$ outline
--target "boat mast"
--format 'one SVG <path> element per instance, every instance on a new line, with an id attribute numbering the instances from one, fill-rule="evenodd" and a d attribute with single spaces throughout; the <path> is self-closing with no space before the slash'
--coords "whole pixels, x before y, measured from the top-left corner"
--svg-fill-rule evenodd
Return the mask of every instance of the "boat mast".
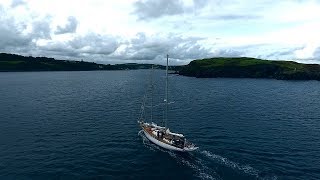
<path id="1" fill-rule="evenodd" d="M 165 125 L 165 129 L 167 129 L 167 125 L 168 113 L 168 60 L 169 56 L 167 53 L 167 57 L 166 70 L 166 87 L 165 94 L 166 108 Z"/>
<path id="2" fill-rule="evenodd" d="M 153 66 L 152 64 L 152 69 L 150 78 L 151 80 L 151 114 L 150 112 L 151 116 L 151 123 L 153 119 L 153 87 L 154 89 L 153 80 Z"/>

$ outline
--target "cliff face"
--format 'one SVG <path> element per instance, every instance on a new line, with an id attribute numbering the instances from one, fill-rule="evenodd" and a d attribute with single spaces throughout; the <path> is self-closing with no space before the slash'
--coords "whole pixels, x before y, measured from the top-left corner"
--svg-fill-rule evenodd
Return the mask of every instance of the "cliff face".
<path id="1" fill-rule="evenodd" d="M 181 68 L 179 72 L 180 75 L 191 76 L 199 78 L 213 78 L 218 77 L 241 78 L 267 78 L 289 80 L 320 80 L 320 65 L 314 64 L 303 64 L 295 62 L 289 61 L 275 61 L 265 60 L 250 58 L 212 58 L 210 59 L 194 60 L 187 65 Z"/>

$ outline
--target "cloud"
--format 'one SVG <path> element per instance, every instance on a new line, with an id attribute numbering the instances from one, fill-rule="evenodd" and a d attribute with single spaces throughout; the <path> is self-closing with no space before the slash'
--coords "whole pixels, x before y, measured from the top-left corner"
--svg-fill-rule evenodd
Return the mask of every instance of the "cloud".
<path id="1" fill-rule="evenodd" d="M 216 47 L 218 48 L 212 47 L 208 48 L 205 44 L 207 40 L 206 38 L 198 37 L 191 37 L 189 36 L 185 37 L 179 34 L 161 34 L 147 35 L 143 32 L 139 32 L 135 37 L 130 40 L 120 44 L 120 45 L 116 51 L 108 56 L 114 59 L 118 59 L 126 61 L 134 62 L 149 63 L 165 64 L 164 58 L 166 54 L 169 54 L 171 64 L 178 65 L 182 65 L 186 64 L 192 60 L 197 59 L 216 57 L 238 57 L 245 56 L 245 49 L 229 48 L 228 47 L 222 48 Z"/>
<path id="2" fill-rule="evenodd" d="M 69 42 L 72 48 L 76 49 L 79 53 L 96 54 L 108 55 L 112 53 L 118 48 L 119 44 L 117 38 L 113 36 L 109 35 L 103 35 L 92 33 L 85 34 L 87 35 L 77 37 Z"/>
<path id="3" fill-rule="evenodd" d="M 0 25 L 0 40 L 1 38 L 0 45 L 0 50 L 5 51 L 7 51 L 20 48 L 25 47 L 31 44 L 32 40 L 33 39 L 29 36 L 23 34 L 14 26 L 6 26 Z"/>
<path id="4" fill-rule="evenodd" d="M 135 5 L 135 12 L 139 18 L 139 19 L 144 20 L 154 18 L 158 18 L 165 15 L 172 15 L 181 14 L 184 12 L 183 7 L 183 3 L 179 0 L 173 0 L 175 1 L 169 0 L 146 0 L 144 1 L 139 1 L 135 2 L 134 7 Z"/>
<path id="5" fill-rule="evenodd" d="M 59 34 L 72 33 L 76 32 L 77 26 L 78 26 L 78 22 L 76 18 L 72 16 L 69 16 L 68 19 L 68 21 L 66 25 L 62 27 L 63 26 L 58 26 L 56 32 L 55 30 L 55 34 Z"/>
<path id="6" fill-rule="evenodd" d="M 214 51 L 213 56 L 214 57 L 239 57 L 244 56 L 245 52 L 244 54 L 244 51 L 237 50 L 233 49 L 218 49 Z"/>
<path id="7" fill-rule="evenodd" d="M 32 38 L 27 34 L 23 33 L 24 30 L 26 30 L 26 26 L 23 24 L 16 22 L 16 20 L 12 17 L 10 17 L 6 16 L 6 12 L 2 6 L 0 6 L 0 40 L 1 38 L 0 45 L 0 50 L 3 51 L 11 51 L 15 49 L 23 49 L 28 47 L 32 42 Z"/>
<path id="8" fill-rule="evenodd" d="M 211 49 L 205 47 L 201 45 L 201 41 L 205 39 L 197 37 L 184 37 L 180 35 L 176 34 L 157 34 L 149 36 L 142 32 L 137 34 L 134 38 L 126 42 L 122 43 L 119 47 L 111 56 L 111 57 L 119 59 L 128 60 L 133 60 L 137 61 L 146 62 L 151 61 L 163 64 L 162 59 L 164 55 L 169 54 L 173 61 L 177 64 L 182 63 L 177 61 L 185 60 L 189 61 L 193 59 L 208 57 L 212 56 Z"/>
<path id="9" fill-rule="evenodd" d="M 202 58 L 222 56 L 235 57 L 242 56 L 301 61 L 309 59 L 318 59 L 319 64 L 320 53 L 319 46 L 320 39 L 317 35 L 320 29 L 319 18 L 320 3 L 314 0 L 292 1 L 279 1 L 263 0 L 255 2 L 248 0 L 136 0 L 130 1 L 124 0 L 110 1 L 97 0 L 93 1 L 83 0 L 80 6 L 74 6 L 74 3 L 61 0 L 48 1 L 7 0 L 0 4 L 0 51 L 5 52 L 54 57 L 62 59 L 80 59 L 111 63 L 139 62 L 144 63 L 162 63 L 166 54 L 170 54 L 171 62 L 177 64 L 187 64 L 190 60 Z"/>
<path id="10" fill-rule="evenodd" d="M 21 12 L 11 8 L 6 8 L 0 5 L 0 40 L 1 38 L 0 45 L 0 51 L 4 52 L 15 53 L 28 53 L 34 50 L 36 46 L 35 42 L 40 39 L 51 39 L 51 30 L 50 25 L 52 20 L 50 16 L 41 17 L 41 16 L 32 18 L 32 21 L 28 21 L 28 16 L 24 19 L 18 18 L 11 15 L 17 12 Z M 12 3 L 16 5 L 20 5 L 24 3 L 24 1 L 13 1 Z M 11 3 L 10 7 L 13 5 Z"/>
<path id="11" fill-rule="evenodd" d="M 203 8 L 204 7 L 208 4 L 209 0 L 193 0 L 193 2 L 194 8 L 199 9 L 199 8 Z"/>
<path id="12" fill-rule="evenodd" d="M 159 18 L 163 16 L 169 16 L 182 14 L 187 13 L 192 13 L 204 7 L 205 7 L 208 2 L 208 0 L 193 0 L 191 4 L 192 5 L 187 5 L 184 1 L 178 0 L 140 0 L 134 3 L 134 11 L 133 13 L 137 15 L 139 20 L 147 20 L 152 19 Z"/>
<path id="13" fill-rule="evenodd" d="M 318 59 L 319 57 L 319 43 L 309 43 L 311 44 L 307 44 L 303 46 L 299 49 L 298 48 L 295 52 L 295 56 L 298 57 L 296 58 L 301 60 L 305 59 L 307 60 L 308 59 Z"/>
<path id="14" fill-rule="evenodd" d="M 258 19 L 262 18 L 261 16 L 249 14 L 223 14 L 221 15 L 216 15 L 207 17 L 205 17 L 209 19 L 224 20 L 245 20 Z"/>
<path id="15" fill-rule="evenodd" d="M 51 21 L 52 21 L 50 16 L 45 16 L 47 17 L 36 19 L 36 20 L 32 22 L 32 30 L 31 35 L 33 39 L 50 39 L 51 37 L 51 29 L 50 24 L 51 26 Z"/>
<path id="16" fill-rule="evenodd" d="M 24 5 L 27 3 L 23 0 L 12 0 L 11 7 L 15 8 L 16 7 L 23 5 Z"/>
<path id="17" fill-rule="evenodd" d="M 298 46 L 300 47 L 285 48 L 281 48 L 274 50 L 270 53 L 264 56 L 264 58 L 269 59 L 279 59 L 281 56 L 281 59 L 293 60 L 291 59 L 295 57 L 296 50 L 297 51 L 303 50 L 304 46 Z"/>
<path id="18" fill-rule="evenodd" d="M 316 49 L 313 54 L 314 59 L 319 60 L 320 60 L 320 47 L 316 48 Z"/>
<path id="19" fill-rule="evenodd" d="M 97 56 L 102 57 L 106 57 L 114 52 L 118 48 L 119 44 L 117 37 L 105 35 L 96 34 L 91 32 L 84 35 L 74 37 L 73 39 L 66 41 L 57 41 L 51 40 L 40 42 L 36 45 L 38 49 L 37 54 L 46 54 L 55 55 L 55 57 L 60 57 L 68 59 L 74 59 L 85 58 L 90 59 Z M 100 60 L 99 58 L 94 60 Z"/>

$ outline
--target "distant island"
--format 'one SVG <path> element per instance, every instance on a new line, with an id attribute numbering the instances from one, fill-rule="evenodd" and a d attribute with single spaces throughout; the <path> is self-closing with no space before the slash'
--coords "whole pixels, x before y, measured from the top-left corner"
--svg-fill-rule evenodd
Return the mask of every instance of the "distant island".
<path id="1" fill-rule="evenodd" d="M 0 53 L 0 72 L 28 71 L 82 71 L 105 70 L 122 70 L 145 69 L 150 69 L 152 66 L 152 64 L 139 64 L 135 63 L 117 64 L 113 65 L 107 64 L 99 64 L 92 62 L 79 61 L 63 60 L 57 60 L 53 58 L 41 57 L 24 56 L 12 54 Z M 165 66 L 158 65 L 154 65 L 154 69 L 165 69 Z"/>
<path id="2" fill-rule="evenodd" d="M 320 80 L 320 65 L 316 64 L 304 64 L 291 61 L 274 61 L 243 57 L 228 58 L 220 57 L 218 58 L 200 59 L 191 61 L 188 65 L 182 66 L 170 66 L 169 69 L 180 75 L 201 78 L 215 78 L 219 77 L 226 78 L 266 78 L 284 80 Z M 81 71 L 104 70 L 123 70 L 146 69 L 150 69 L 153 65 L 155 69 L 165 69 L 165 66 L 160 65 L 131 63 L 110 65 L 111 64 L 98 64 L 93 62 L 62 60 L 57 60 L 53 58 L 24 56 L 12 54 L 0 53 L 0 72 L 29 71 Z"/>
<path id="3" fill-rule="evenodd" d="M 258 59 L 252 58 L 241 57 L 237 58 L 213 58 L 207 59 L 195 60 L 191 62 L 187 65 L 182 67 L 177 73 L 181 75 L 194 77 L 201 78 L 215 78 L 219 77 L 230 78 L 266 78 L 284 80 L 320 80 L 320 65 L 316 64 L 303 64 L 291 61 L 275 61 Z"/>

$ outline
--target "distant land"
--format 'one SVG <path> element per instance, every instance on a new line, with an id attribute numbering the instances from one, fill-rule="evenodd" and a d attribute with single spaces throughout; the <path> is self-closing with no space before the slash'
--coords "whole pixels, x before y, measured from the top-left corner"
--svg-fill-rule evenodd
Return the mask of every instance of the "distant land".
<path id="1" fill-rule="evenodd" d="M 28 71 L 81 71 L 104 70 L 122 70 L 145 69 L 150 69 L 152 66 L 152 64 L 139 64 L 135 63 L 117 64 L 113 65 L 107 64 L 99 64 L 92 62 L 79 61 L 63 60 L 57 60 L 53 58 L 24 56 L 12 54 L 0 53 L 0 72 Z M 165 69 L 165 66 L 158 65 L 154 65 L 154 69 Z"/>
<path id="2" fill-rule="evenodd" d="M 226 58 L 221 57 L 217 58 L 213 58 L 196 60 L 191 61 L 188 65 L 182 66 L 170 66 L 170 70 L 174 70 L 176 74 L 200 78 L 215 78 L 219 77 L 226 78 L 266 78 L 284 80 L 320 80 L 320 65 L 316 64 L 304 64 L 291 61 L 275 61 L 243 57 Z M 142 64 L 132 63 L 109 65 L 111 64 L 98 64 L 93 62 L 62 60 L 57 60 L 53 58 L 24 56 L 12 54 L 0 53 L 0 72 L 29 71 L 81 71 L 104 70 L 122 70 L 145 69 L 150 69 L 153 64 Z M 155 69 L 165 69 L 165 66 L 159 65 L 153 65 Z"/>
<path id="3" fill-rule="evenodd" d="M 191 62 L 187 65 L 182 67 L 178 72 L 180 75 L 189 76 L 200 78 L 215 78 L 219 77 L 230 78 L 266 78 L 284 80 L 320 80 L 320 65 L 316 64 L 303 64 L 291 61 L 275 61 L 258 59 L 252 58 L 241 57 L 237 58 L 213 58 L 207 59 L 195 60 Z"/>

